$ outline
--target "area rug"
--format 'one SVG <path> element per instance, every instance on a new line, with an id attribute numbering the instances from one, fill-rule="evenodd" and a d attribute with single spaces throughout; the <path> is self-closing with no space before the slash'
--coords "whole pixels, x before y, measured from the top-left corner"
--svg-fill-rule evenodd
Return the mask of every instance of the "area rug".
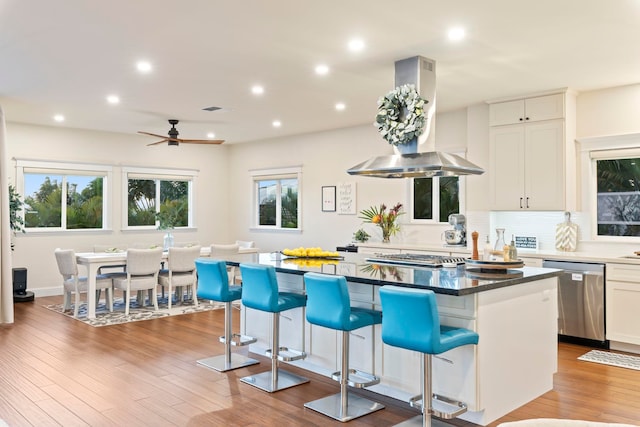
<path id="1" fill-rule="evenodd" d="M 155 311 L 153 305 L 146 305 L 142 307 L 138 305 L 135 299 L 130 300 L 130 307 L 129 316 L 125 315 L 124 299 L 120 298 L 114 299 L 114 307 L 113 312 L 109 312 L 104 301 L 100 301 L 96 308 L 96 319 L 87 319 L 86 303 L 81 305 L 77 320 L 81 321 L 89 325 L 96 327 L 106 326 L 153 319 L 164 317 L 193 313 L 224 308 L 224 304 L 222 303 L 205 300 L 199 300 L 198 307 L 194 306 L 191 300 L 186 301 L 179 304 L 172 303 L 171 311 L 168 309 L 167 298 L 158 298 L 159 311 Z M 43 307 L 75 319 L 73 315 L 73 309 L 64 311 L 63 304 L 50 304 Z"/>
<path id="2" fill-rule="evenodd" d="M 579 357 L 578 360 L 593 362 L 603 364 L 619 367 L 637 370 L 640 370 L 640 357 L 615 353 L 598 350 L 592 350 L 587 353 Z"/>

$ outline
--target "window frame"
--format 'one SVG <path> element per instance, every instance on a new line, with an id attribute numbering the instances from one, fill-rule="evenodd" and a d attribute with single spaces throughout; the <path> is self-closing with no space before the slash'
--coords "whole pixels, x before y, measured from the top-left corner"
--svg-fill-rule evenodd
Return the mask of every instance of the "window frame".
<path id="1" fill-rule="evenodd" d="M 292 167 L 286 167 L 269 169 L 249 170 L 251 186 L 251 218 L 252 218 L 250 230 L 255 231 L 268 231 L 288 233 L 301 233 L 303 229 L 302 222 L 303 218 L 302 211 L 302 166 L 294 166 Z M 259 198 L 258 181 L 281 180 L 284 179 L 297 179 L 297 228 L 283 228 L 281 222 L 281 196 L 280 185 L 278 185 L 278 198 L 276 204 L 276 226 L 259 225 Z"/>
<path id="2" fill-rule="evenodd" d="M 197 185 L 198 170 L 182 169 L 157 168 L 141 167 L 123 166 L 121 172 L 122 190 L 121 194 L 122 218 L 122 230 L 127 231 L 158 230 L 159 222 L 156 218 L 155 225 L 143 225 L 129 226 L 128 221 L 128 183 L 131 175 L 136 175 L 130 178 L 144 179 L 156 181 L 156 185 L 159 190 L 160 181 L 166 181 L 179 180 L 188 182 L 188 225 L 183 227 L 175 227 L 180 230 L 196 229 L 196 217 L 195 213 L 196 209 L 195 196 Z M 156 191 L 156 208 L 159 209 L 159 205 L 160 192 Z"/>
<path id="3" fill-rule="evenodd" d="M 426 219 L 414 218 L 414 206 L 415 202 L 414 185 L 415 178 L 411 178 L 407 180 L 407 205 L 409 221 L 410 224 L 423 225 L 438 225 L 447 224 L 447 221 L 443 222 L 439 222 L 440 212 L 440 177 L 436 176 L 424 178 L 432 178 L 432 195 L 433 219 Z M 466 209 L 465 203 L 466 195 L 466 176 L 458 176 L 459 211 L 458 214 L 464 214 Z"/>
<path id="4" fill-rule="evenodd" d="M 112 219 L 110 213 L 112 206 L 112 195 L 113 167 L 109 165 L 89 163 L 49 161 L 29 159 L 16 159 L 16 189 L 24 201 L 25 191 L 25 174 L 53 174 L 63 176 L 61 206 L 61 227 L 24 227 L 25 233 L 50 233 L 63 232 L 84 233 L 102 231 L 110 231 L 112 227 Z M 66 203 L 67 185 L 66 177 L 75 175 L 94 175 L 103 177 L 102 212 L 102 228 L 66 229 Z M 24 221 L 25 215 L 23 208 L 20 214 Z"/>
<path id="5" fill-rule="evenodd" d="M 609 242 L 620 242 L 635 243 L 640 242 L 640 236 L 607 236 L 598 234 L 598 196 L 597 173 L 597 161 L 602 160 L 610 160 L 636 158 L 640 158 L 640 148 L 636 148 L 623 146 L 624 147 L 598 148 L 588 150 L 589 164 L 589 193 L 591 208 L 591 231 L 592 239 L 596 241 Z"/>

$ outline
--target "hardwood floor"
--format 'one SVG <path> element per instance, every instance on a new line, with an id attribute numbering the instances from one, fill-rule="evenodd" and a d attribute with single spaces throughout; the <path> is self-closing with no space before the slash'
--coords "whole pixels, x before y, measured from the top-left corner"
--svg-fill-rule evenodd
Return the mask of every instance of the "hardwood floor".
<path id="1" fill-rule="evenodd" d="M 197 365 L 198 359 L 222 353 L 222 345 L 216 341 L 223 329 L 223 310 L 212 311 L 99 328 L 95 328 L 45 309 L 41 305 L 61 302 L 61 297 L 37 298 L 35 302 L 15 304 L 15 325 L 0 327 L 0 417 L 11 426 L 313 426 L 344 425 L 303 407 L 305 402 L 338 392 L 339 386 L 332 380 L 294 368 L 286 368 L 310 377 L 311 383 L 272 394 L 268 394 L 240 382 L 239 377 L 269 369 L 267 358 L 257 357 L 264 363 L 222 374 Z M 559 344 L 559 370 L 555 377 L 553 390 L 493 423 L 531 418 L 567 418 L 640 425 L 640 372 L 576 360 L 589 348 L 566 344 Z M 350 426 L 390 426 L 417 414 L 404 403 L 365 392 L 386 405 L 386 409 L 350 422 Z M 470 425 L 457 420 L 456 425 Z"/>

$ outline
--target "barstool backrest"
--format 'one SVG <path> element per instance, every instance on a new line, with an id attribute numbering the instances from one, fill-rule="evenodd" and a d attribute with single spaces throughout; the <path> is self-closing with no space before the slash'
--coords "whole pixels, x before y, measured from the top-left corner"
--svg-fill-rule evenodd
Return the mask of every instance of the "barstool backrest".
<path id="1" fill-rule="evenodd" d="M 207 299 L 222 302 L 227 302 L 232 300 L 229 294 L 228 276 L 225 261 L 213 259 L 209 259 L 197 258 L 195 262 L 198 279 L 198 285 L 197 294 L 198 298 Z"/>
<path id="2" fill-rule="evenodd" d="M 352 329 L 350 321 L 350 299 L 346 280 L 344 276 L 333 276 L 309 272 L 304 275 L 305 287 L 307 295 L 306 317 L 308 322 L 332 329 L 343 330 L 348 330 Z"/>
<path id="3" fill-rule="evenodd" d="M 279 312 L 278 303 L 278 284 L 274 266 L 266 266 L 255 264 L 240 264 L 240 269 L 243 281 L 242 304 L 250 308 L 270 312 Z"/>
<path id="4" fill-rule="evenodd" d="M 380 296 L 382 308 L 382 339 L 385 344 L 429 354 L 438 354 L 442 352 L 440 348 L 440 323 L 434 291 L 387 285 L 380 288 Z"/>

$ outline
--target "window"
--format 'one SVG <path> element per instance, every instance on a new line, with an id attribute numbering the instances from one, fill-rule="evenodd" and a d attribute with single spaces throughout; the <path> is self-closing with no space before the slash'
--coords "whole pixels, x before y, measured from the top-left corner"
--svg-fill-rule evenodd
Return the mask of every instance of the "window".
<path id="1" fill-rule="evenodd" d="M 596 183 L 597 236 L 619 236 L 640 237 L 640 150 L 621 150 L 611 151 L 593 151 L 591 155 L 595 171 Z"/>
<path id="2" fill-rule="evenodd" d="M 254 226 L 258 228 L 270 229 L 301 230 L 300 211 L 300 192 L 301 168 L 286 168 L 284 169 L 251 171 L 254 188 Z"/>
<path id="3" fill-rule="evenodd" d="M 125 223 L 128 228 L 164 228 L 193 227 L 193 210 L 192 206 L 195 171 L 156 170 L 137 168 L 125 168 L 123 171 L 127 210 Z"/>
<path id="4" fill-rule="evenodd" d="M 460 194 L 462 194 L 462 180 L 458 177 L 431 177 L 429 178 L 414 178 L 410 180 L 411 189 L 410 192 L 410 201 L 412 220 L 416 222 L 447 222 L 449 214 L 460 213 L 462 210 Z"/>
<path id="5" fill-rule="evenodd" d="M 108 228 L 107 192 L 111 174 L 111 168 L 107 166 L 20 160 L 16 162 L 20 188 L 24 201 L 24 222 L 26 231 L 48 231 L 71 230 L 102 229 Z"/>

